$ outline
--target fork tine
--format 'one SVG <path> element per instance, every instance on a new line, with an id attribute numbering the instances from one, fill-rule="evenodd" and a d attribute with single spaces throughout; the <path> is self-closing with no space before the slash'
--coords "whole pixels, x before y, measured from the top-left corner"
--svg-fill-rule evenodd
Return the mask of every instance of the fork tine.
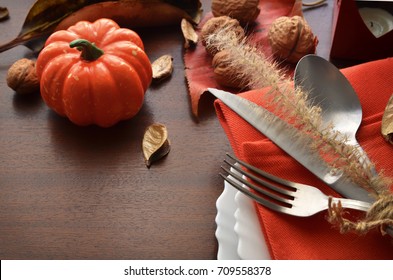
<path id="1" fill-rule="evenodd" d="M 257 186 L 246 180 L 239 175 L 233 172 L 222 166 L 221 167 L 222 169 L 238 181 L 252 189 L 259 193 L 260 193 L 272 199 L 276 200 L 285 204 L 287 204 L 287 207 L 291 207 L 292 201 L 293 200 L 287 199 L 272 192 L 266 190 Z M 269 183 L 262 180 L 259 180 L 258 184 L 259 183 L 263 186 L 269 187 L 268 185 Z M 251 174 L 241 173 L 247 177 Z M 235 170 L 239 170 L 238 167 L 234 166 Z"/>
<path id="2" fill-rule="evenodd" d="M 235 164 L 231 163 L 224 159 L 224 163 L 228 164 L 231 167 L 243 175 L 251 179 L 261 185 L 266 187 L 275 192 L 283 195 L 293 197 L 293 192 L 291 191 L 287 191 L 286 189 L 278 187 L 261 178 L 258 177 L 244 170 L 239 166 Z M 260 174 L 259 174 L 259 175 L 263 176 Z"/>
<path id="3" fill-rule="evenodd" d="M 264 198 L 259 196 L 245 188 L 241 185 L 235 181 L 230 178 L 230 177 L 220 173 L 219 175 L 226 181 L 241 192 L 255 200 L 257 202 L 275 211 L 281 212 L 285 212 L 285 208 L 277 204 L 265 199 Z"/>
<path id="4" fill-rule="evenodd" d="M 249 164 L 248 163 L 243 161 L 228 153 L 226 153 L 227 156 L 233 160 L 244 166 L 255 173 L 260 175 L 261 176 L 267 178 L 272 181 L 281 184 L 290 188 L 294 191 L 297 189 L 295 185 L 297 184 L 279 177 L 277 177 L 269 173 Z M 287 195 L 291 195 L 291 192 L 283 192 L 283 189 L 275 187 L 276 186 L 272 185 L 274 190 L 278 192 L 280 192 Z M 253 178 L 249 177 L 252 179 L 257 178 L 259 177 L 252 176 Z M 232 166 L 233 168 L 233 164 L 229 164 Z M 255 180 L 258 181 L 258 179 Z"/>
<path id="5" fill-rule="evenodd" d="M 297 189 L 293 183 L 277 177 L 271 174 L 257 168 L 247 163 L 237 159 L 234 157 L 228 154 L 228 158 L 229 157 L 236 161 L 240 164 L 246 167 L 253 172 L 261 176 L 262 177 L 267 178 L 272 181 L 283 185 L 288 187 L 292 190 L 288 190 L 281 187 L 278 187 L 250 173 L 245 171 L 241 168 L 232 163 L 228 162 L 225 158 L 224 162 L 236 170 L 240 173 L 260 184 L 278 193 L 288 196 L 293 197 Z"/>

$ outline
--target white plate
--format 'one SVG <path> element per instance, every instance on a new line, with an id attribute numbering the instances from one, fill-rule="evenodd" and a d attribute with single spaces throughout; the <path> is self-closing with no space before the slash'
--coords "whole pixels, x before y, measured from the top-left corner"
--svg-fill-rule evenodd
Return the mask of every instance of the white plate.
<path id="1" fill-rule="evenodd" d="M 361 8 L 360 7 L 359 12 L 363 20 L 368 28 L 375 37 L 378 38 L 389 32 L 393 29 L 393 16 L 389 12 L 379 8 Z"/>
<path id="2" fill-rule="evenodd" d="M 235 201 L 237 205 L 237 209 L 235 213 L 235 219 L 236 221 L 234 229 L 238 237 L 238 248 L 237 252 L 241 259 L 248 260 L 266 260 L 271 259 L 260 225 L 254 203 L 251 199 L 242 193 L 238 191 L 235 197 Z"/>
<path id="3" fill-rule="evenodd" d="M 236 222 L 234 215 L 237 208 L 235 201 L 235 197 L 237 190 L 225 182 L 224 189 L 222 193 L 216 202 L 217 213 L 215 221 L 217 226 L 215 234 L 218 242 L 218 247 L 217 260 L 236 260 L 240 259 L 240 258 L 237 252 L 238 238 L 234 230 Z"/>
<path id="4" fill-rule="evenodd" d="M 268 251 L 260 228 L 258 218 L 254 206 L 253 201 L 225 182 L 224 185 L 224 190 L 216 202 L 217 213 L 215 221 L 218 226 L 215 233 L 218 243 L 217 260 L 258 259 L 270 259 Z"/>

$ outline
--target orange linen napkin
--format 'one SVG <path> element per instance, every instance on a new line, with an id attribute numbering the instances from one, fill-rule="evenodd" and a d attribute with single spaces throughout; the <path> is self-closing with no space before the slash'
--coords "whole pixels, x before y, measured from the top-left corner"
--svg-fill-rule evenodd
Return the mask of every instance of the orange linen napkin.
<path id="1" fill-rule="evenodd" d="M 359 236 L 353 233 L 342 234 L 326 220 L 327 212 L 322 212 L 310 217 L 305 218 L 295 217 L 275 212 L 255 203 L 261 227 L 269 249 L 270 254 L 273 259 L 393 259 L 393 240 L 389 235 L 381 236 L 379 230 L 372 231 L 363 236 Z M 384 140 L 380 132 L 382 115 L 389 98 L 393 93 L 393 58 L 366 63 L 342 70 L 359 96 L 363 109 L 363 121 L 357 135 L 358 140 L 376 166 L 378 170 L 384 169 L 386 176 L 393 177 L 393 146 Z M 240 158 L 262 169 L 290 180 L 315 186 L 322 190 L 325 194 L 335 196 L 339 195 L 256 130 L 220 101 L 216 100 L 215 105 L 218 118 L 228 137 L 235 154 Z M 240 95 L 260 105 L 262 100 L 261 94 L 265 93 L 266 89 L 245 92 Z M 359 215 L 359 212 L 351 211 L 351 215 Z"/>

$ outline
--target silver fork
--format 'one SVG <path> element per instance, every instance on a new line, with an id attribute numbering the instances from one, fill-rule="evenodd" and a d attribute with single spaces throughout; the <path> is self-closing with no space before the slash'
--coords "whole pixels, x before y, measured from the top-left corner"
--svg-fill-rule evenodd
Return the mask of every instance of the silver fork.
<path id="1" fill-rule="evenodd" d="M 221 176 L 231 185 L 256 201 L 260 204 L 273 210 L 295 216 L 307 217 L 328 209 L 329 197 L 316 188 L 311 186 L 286 180 L 273 175 L 257 168 L 229 154 L 226 156 L 232 160 L 230 161 L 226 159 L 224 161 L 231 169 L 224 166 L 220 166 L 227 174 L 220 173 Z M 372 204 L 365 202 L 356 200 L 340 198 L 332 198 L 333 203 L 340 201 L 343 208 L 355 209 L 363 211 L 367 211 Z M 244 176 L 250 179 L 261 186 L 255 184 L 244 178 Z M 252 172 L 243 171 L 242 165 Z"/>

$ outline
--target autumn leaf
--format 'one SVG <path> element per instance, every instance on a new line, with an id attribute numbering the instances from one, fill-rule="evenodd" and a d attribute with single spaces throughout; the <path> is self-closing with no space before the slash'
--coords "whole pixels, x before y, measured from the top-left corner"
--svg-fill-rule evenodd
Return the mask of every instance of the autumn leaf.
<path id="1" fill-rule="evenodd" d="M 195 20 L 196 23 L 199 22 L 201 4 L 199 0 L 116 0 L 109 1 L 101 0 L 80 0 L 76 1 L 58 0 L 37 0 L 29 11 L 20 32 L 16 38 L 7 43 L 0 45 L 0 53 L 21 44 L 25 45 L 33 51 L 38 51 L 42 48 L 47 37 L 54 32 L 61 22 L 83 8 L 94 5 L 105 4 L 96 16 L 111 18 L 111 12 L 108 12 L 106 8 L 111 5 L 116 5 L 111 9 L 119 11 L 126 4 L 137 15 L 139 22 L 145 15 L 147 20 L 143 21 L 147 25 L 151 24 L 152 19 L 165 17 L 168 21 L 172 18 L 178 18 L 178 23 L 184 17 Z M 94 17 L 93 13 L 88 13 L 90 17 Z M 137 6 L 139 10 L 132 9 Z M 91 19 L 82 19 L 86 21 Z M 131 15 L 129 20 L 132 21 Z M 147 15 L 146 13 L 152 11 Z"/>
<path id="2" fill-rule="evenodd" d="M 168 154 L 170 150 L 170 143 L 168 139 L 168 134 L 166 126 L 158 123 L 154 123 L 148 127 L 145 131 L 142 143 L 142 148 L 145 161 L 147 167 L 150 168 L 151 164 L 159 160 Z"/>

